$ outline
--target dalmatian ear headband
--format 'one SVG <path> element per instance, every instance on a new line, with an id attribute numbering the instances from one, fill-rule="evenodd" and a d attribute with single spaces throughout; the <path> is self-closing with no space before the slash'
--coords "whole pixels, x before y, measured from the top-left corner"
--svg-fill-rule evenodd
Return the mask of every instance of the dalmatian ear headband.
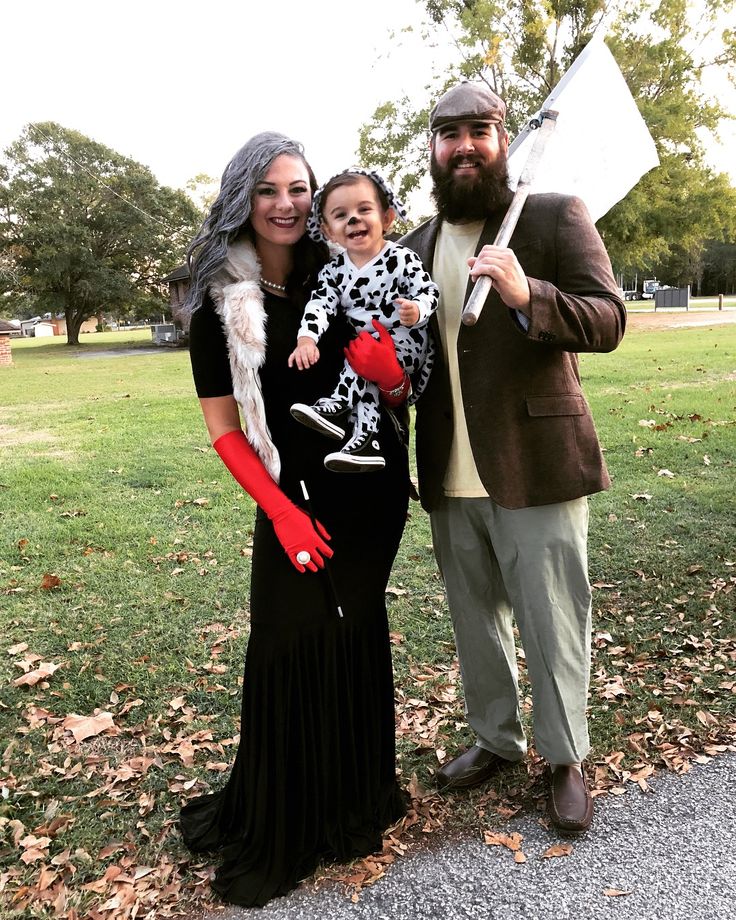
<path id="1" fill-rule="evenodd" d="M 403 205 L 396 196 L 393 190 L 382 176 L 374 171 L 359 167 L 351 167 L 331 177 L 330 182 L 338 176 L 348 174 L 363 175 L 372 180 L 384 193 L 388 201 L 389 207 L 393 208 L 399 218 L 406 219 L 407 213 Z M 328 183 L 326 183 L 315 192 L 312 203 L 311 213 L 307 221 L 307 231 L 312 239 L 321 242 L 328 242 L 321 229 L 321 204 L 323 191 Z"/>

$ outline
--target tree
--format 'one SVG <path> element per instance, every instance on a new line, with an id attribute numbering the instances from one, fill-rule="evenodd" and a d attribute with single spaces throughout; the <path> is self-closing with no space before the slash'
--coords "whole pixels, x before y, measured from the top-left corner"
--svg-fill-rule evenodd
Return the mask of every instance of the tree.
<path id="1" fill-rule="evenodd" d="M 708 295 L 736 293 L 736 244 L 710 241 L 706 246 L 703 256 L 703 272 L 702 293 Z"/>
<path id="2" fill-rule="evenodd" d="M 718 28 L 718 22 L 736 7 L 734 0 L 704 0 L 694 12 L 686 0 L 637 0 L 617 3 L 597 0 L 425 0 L 427 41 L 446 34 L 456 49 L 455 64 L 431 76 L 424 108 L 406 98 L 381 104 L 360 133 L 359 151 L 362 163 L 383 169 L 406 197 L 417 187 L 426 167 L 427 122 L 431 102 L 449 85 L 463 78 L 485 81 L 508 102 L 508 128 L 512 138 L 539 107 L 598 27 L 607 29 L 606 40 L 625 77 L 659 150 L 661 166 L 646 175 L 631 193 L 598 223 L 615 267 L 620 273 L 651 271 L 666 260 L 677 264 L 677 276 L 684 276 L 697 260 L 707 239 L 733 239 L 736 232 L 736 194 L 725 176 L 718 176 L 704 164 L 701 129 L 713 131 L 727 113 L 702 90 L 701 79 L 708 68 L 717 67 L 730 76 L 736 74 L 736 31 Z M 617 136 L 615 125 L 611 125 L 611 143 L 618 144 L 625 156 L 626 138 Z"/>
<path id="3" fill-rule="evenodd" d="M 203 219 L 216 198 L 219 191 L 219 180 L 205 173 L 199 173 L 185 183 L 185 190 L 200 211 Z"/>
<path id="4" fill-rule="evenodd" d="M 202 217 L 184 192 L 160 186 L 148 168 L 75 131 L 51 122 L 27 125 L 19 139 L 6 149 L 0 172 L 0 262 L 5 291 L 33 298 L 39 310 L 65 313 L 69 345 L 79 345 L 79 331 L 84 320 L 104 313 L 125 314 L 130 310 L 162 312 L 167 302 L 159 279 L 183 259 L 186 247 Z"/>

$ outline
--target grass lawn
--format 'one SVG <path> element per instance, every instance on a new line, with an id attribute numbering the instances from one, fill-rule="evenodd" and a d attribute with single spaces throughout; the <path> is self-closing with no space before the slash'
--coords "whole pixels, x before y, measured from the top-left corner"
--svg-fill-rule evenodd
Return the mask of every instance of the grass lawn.
<path id="1" fill-rule="evenodd" d="M 209 862 L 191 860 L 180 843 L 175 823 L 181 801 L 221 782 L 237 743 L 241 668 L 248 627 L 247 602 L 253 508 L 209 446 L 193 390 L 186 351 L 152 348 L 148 331 L 89 335 L 78 349 L 45 339 L 13 342 L 14 367 L 0 369 L 0 626 L 0 916 L 106 917 L 166 916 L 207 902 Z M 614 354 L 582 356 L 582 373 L 614 481 L 611 491 L 591 498 L 590 572 L 594 587 L 594 652 L 590 704 L 592 738 L 591 775 L 600 794 L 616 794 L 661 768 L 681 771 L 734 745 L 736 724 L 736 523 L 733 506 L 736 441 L 736 325 L 631 333 Z M 450 622 L 431 551 L 427 516 L 414 504 L 388 594 L 397 685 L 399 766 L 415 807 L 384 854 L 383 866 L 407 846 L 464 826 L 486 827 L 542 799 L 541 765 L 534 753 L 491 789 L 443 798 L 428 791 L 438 758 L 449 757 L 471 740 L 465 726 Z M 374 859 L 349 870 L 354 888 L 371 881 L 382 868 Z M 525 718 L 530 719 L 529 687 L 523 682 Z"/>

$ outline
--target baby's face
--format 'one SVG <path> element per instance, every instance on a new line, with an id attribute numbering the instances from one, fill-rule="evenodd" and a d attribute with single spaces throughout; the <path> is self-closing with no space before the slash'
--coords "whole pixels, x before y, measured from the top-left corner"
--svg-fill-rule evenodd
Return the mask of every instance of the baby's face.
<path id="1" fill-rule="evenodd" d="M 379 201 L 376 186 L 368 177 L 360 177 L 352 184 L 340 186 L 330 191 L 327 198 L 322 205 L 322 229 L 326 236 L 333 242 L 346 249 L 351 260 L 358 268 L 377 256 L 385 244 L 384 233 L 391 225 L 395 217 L 393 209 L 383 210 Z"/>

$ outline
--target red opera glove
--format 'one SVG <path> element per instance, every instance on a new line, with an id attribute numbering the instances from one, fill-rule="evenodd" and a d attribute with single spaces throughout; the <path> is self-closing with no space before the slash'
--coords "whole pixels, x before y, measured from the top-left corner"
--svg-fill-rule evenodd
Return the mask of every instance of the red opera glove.
<path id="1" fill-rule="evenodd" d="M 367 380 L 376 384 L 381 391 L 383 400 L 389 406 L 399 405 L 406 397 L 409 387 L 409 380 L 397 359 L 393 339 L 383 325 L 374 318 L 371 323 L 378 334 L 377 339 L 364 330 L 344 349 L 345 357 L 355 372 Z"/>
<path id="2" fill-rule="evenodd" d="M 324 567 L 324 558 L 329 558 L 334 554 L 331 548 L 325 541 L 331 537 L 317 520 L 315 528 L 309 516 L 295 505 L 281 490 L 274 481 L 240 428 L 225 434 L 216 439 L 213 446 L 235 479 L 263 510 L 272 522 L 276 536 L 293 565 L 302 573 L 307 569 L 314 572 Z M 305 552 L 309 554 L 310 560 L 301 564 L 296 557 Z"/>
<path id="3" fill-rule="evenodd" d="M 270 516 L 277 538 L 291 561 L 299 571 L 304 572 L 306 568 L 297 561 L 299 554 L 306 551 L 311 558 L 305 567 L 316 572 L 318 568 L 324 568 L 324 557 L 329 558 L 333 555 L 333 549 L 324 541 L 331 538 L 319 521 L 315 521 L 316 529 L 308 515 L 291 502 L 290 507 Z"/>

